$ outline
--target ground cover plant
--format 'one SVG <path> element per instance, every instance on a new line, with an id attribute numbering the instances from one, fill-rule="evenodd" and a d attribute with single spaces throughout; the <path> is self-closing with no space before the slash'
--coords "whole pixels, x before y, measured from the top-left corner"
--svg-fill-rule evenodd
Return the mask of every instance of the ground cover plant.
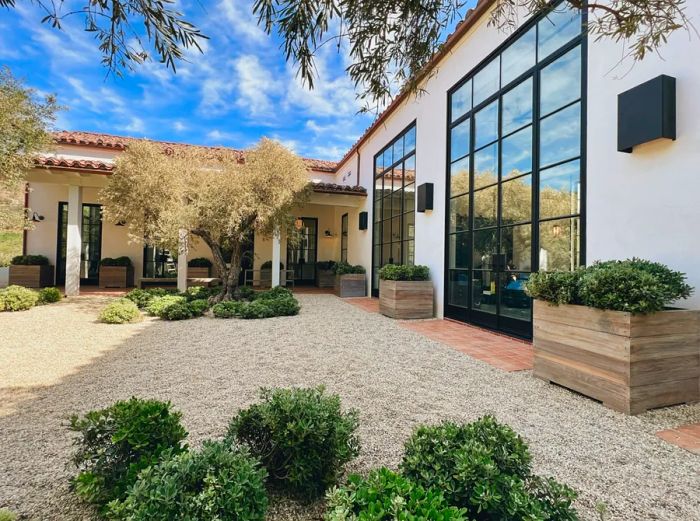
<path id="1" fill-rule="evenodd" d="M 405 281 L 424 281 L 429 280 L 429 267 L 422 265 L 402 265 L 388 264 L 379 269 L 379 277 L 384 280 Z"/>
<path id="2" fill-rule="evenodd" d="M 250 448 L 252 454 L 260 459 L 268 472 L 270 483 L 285 491 L 303 497 L 311 498 L 321 496 L 326 489 L 336 483 L 345 465 L 359 454 L 359 440 L 356 434 L 358 426 L 358 414 L 356 410 L 342 411 L 339 395 L 327 395 L 323 387 L 264 390 L 260 393 L 261 401 L 238 413 L 230 422 L 227 437 L 228 442 L 244 444 Z"/>
<path id="3" fill-rule="evenodd" d="M 98 318 L 101 322 L 109 324 L 122 324 L 140 321 L 142 317 L 136 304 L 131 300 L 125 298 L 121 298 L 113 301 L 106 305 L 99 314 Z"/>
<path id="4" fill-rule="evenodd" d="M 144 400 L 133 397 L 125 401 L 120 401 L 105 409 L 91 411 L 81 417 L 76 415 L 71 418 L 69 429 L 77 434 L 74 440 L 75 451 L 72 461 L 79 473 L 71 480 L 76 493 L 85 500 L 98 506 L 103 512 L 110 501 L 124 499 L 128 488 L 134 484 L 140 471 L 159 462 L 162 457 L 182 452 L 187 449 L 184 443 L 187 433 L 180 423 L 181 413 L 172 410 L 170 403 L 153 400 Z"/>
<path id="5" fill-rule="evenodd" d="M 58 288 L 52 287 L 47 287 L 39 290 L 39 301 L 38 299 L 39 304 L 48 304 L 57 302 L 61 300 L 63 296 Z"/>
<path id="6" fill-rule="evenodd" d="M 31 289 L 16 285 L 12 285 L 0 290 L 0 311 L 22 311 L 27 310 L 37 305 L 39 301 L 39 293 Z"/>
<path id="7" fill-rule="evenodd" d="M 143 470 L 123 501 L 113 501 L 110 505 L 109 518 L 133 521 L 169 521 L 176 520 L 199 521 L 222 520 L 245 521 L 264 521 L 268 500 L 264 482 L 267 474 L 258 461 L 245 448 L 232 448 L 226 444 L 205 442 L 201 450 L 185 452 L 165 459 L 160 463 Z"/>
<path id="8" fill-rule="evenodd" d="M 226 318 L 259 319 L 280 316 L 289 316 L 298 315 L 300 308 L 300 304 L 289 289 L 279 286 L 268 290 L 257 292 L 253 291 L 241 292 L 240 300 L 226 301 L 216 304 L 212 309 L 215 318 Z"/>
<path id="9" fill-rule="evenodd" d="M 555 304 L 576 304 L 597 308 L 643 314 L 661 311 L 678 300 L 686 299 L 693 293 L 693 288 L 687 284 L 685 274 L 671 269 L 662 264 L 640 259 L 633 258 L 629 260 L 597 262 L 590 266 L 570 272 L 545 272 L 533 273 L 526 284 L 527 291 L 530 296 Z"/>

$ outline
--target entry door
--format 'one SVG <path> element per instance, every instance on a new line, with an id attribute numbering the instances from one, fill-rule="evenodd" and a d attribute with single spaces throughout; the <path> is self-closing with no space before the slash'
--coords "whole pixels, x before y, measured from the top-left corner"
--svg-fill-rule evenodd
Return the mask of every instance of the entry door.
<path id="1" fill-rule="evenodd" d="M 81 233 L 82 239 L 80 273 L 80 283 L 86 285 L 97 285 L 99 277 L 99 265 L 101 258 L 102 225 L 101 206 L 94 204 L 83 204 L 82 209 Z M 68 203 L 60 201 L 58 213 L 58 240 L 56 285 L 65 285 L 67 237 Z"/>
<path id="2" fill-rule="evenodd" d="M 302 226 L 298 231 L 301 235 L 300 240 L 296 246 L 288 244 L 286 269 L 293 270 L 293 274 L 295 284 L 305 285 L 306 284 L 315 284 L 317 253 L 318 227 L 316 218 L 301 218 Z"/>

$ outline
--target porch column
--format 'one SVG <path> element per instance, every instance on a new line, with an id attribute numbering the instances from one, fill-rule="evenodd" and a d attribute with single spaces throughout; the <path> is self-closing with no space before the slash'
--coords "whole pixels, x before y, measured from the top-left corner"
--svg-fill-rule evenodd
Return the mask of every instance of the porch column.
<path id="1" fill-rule="evenodd" d="M 179 230 L 178 245 L 177 277 L 177 285 L 178 291 L 183 292 L 187 290 L 187 263 L 188 243 L 187 238 L 188 234 L 186 229 Z"/>
<path id="2" fill-rule="evenodd" d="M 271 283 L 271 287 L 276 287 L 280 285 L 280 261 L 281 253 L 280 255 L 281 247 L 280 232 L 279 227 L 275 227 L 273 234 L 272 241 L 272 257 L 271 276 L 272 278 Z"/>
<path id="3" fill-rule="evenodd" d="M 82 186 L 69 185 L 68 190 L 67 241 L 66 247 L 65 282 L 65 292 L 67 296 L 76 296 L 80 294 L 80 277 L 82 242 Z"/>

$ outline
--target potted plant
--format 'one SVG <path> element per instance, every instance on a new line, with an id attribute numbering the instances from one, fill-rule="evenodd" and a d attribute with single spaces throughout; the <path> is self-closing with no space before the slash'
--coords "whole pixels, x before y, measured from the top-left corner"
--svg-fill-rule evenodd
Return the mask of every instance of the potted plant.
<path id="1" fill-rule="evenodd" d="M 42 255 L 23 255 L 12 258 L 9 270 L 9 285 L 15 285 L 34 288 L 53 286 L 54 282 L 54 267 L 49 264 L 49 259 Z"/>
<path id="2" fill-rule="evenodd" d="M 564 386 L 601 401 L 608 407 L 629 414 L 637 414 L 653 408 L 700 400 L 700 311 L 669 308 L 670 303 L 689 297 L 693 290 L 685 281 L 685 275 L 658 263 L 637 259 L 603 262 L 571 272 L 534 273 L 526 284 L 528 294 L 534 298 L 534 376 Z"/>
<path id="3" fill-rule="evenodd" d="M 433 285 L 429 278 L 429 267 L 420 265 L 397 265 L 389 264 L 382 267 L 379 271 L 379 303 L 380 313 L 395 319 L 417 319 L 432 318 L 434 313 L 434 292 Z"/>
<path id="4" fill-rule="evenodd" d="M 212 265 L 212 263 L 210 259 L 202 257 L 198 258 L 194 258 L 188 261 L 187 278 L 209 278 Z"/>
<path id="5" fill-rule="evenodd" d="M 261 264 L 260 271 L 260 285 L 265 286 L 271 286 L 272 276 L 272 262 L 273 261 L 269 260 Z M 284 264 L 280 261 L 280 284 L 284 284 L 285 274 L 284 268 Z"/>
<path id="6" fill-rule="evenodd" d="M 342 298 L 351 297 L 362 297 L 366 296 L 366 271 L 364 267 L 360 265 L 351 265 L 346 262 L 338 262 L 333 269 L 335 277 L 334 289 L 336 295 Z"/>
<path id="7" fill-rule="evenodd" d="M 134 286 L 134 272 L 133 265 L 129 257 L 125 256 L 114 258 L 104 258 L 100 260 L 99 277 L 99 288 L 125 288 Z"/>
<path id="8" fill-rule="evenodd" d="M 330 261 L 320 261 L 316 263 L 316 286 L 320 288 L 327 288 L 335 286 L 335 274 L 333 269 L 337 262 L 329 260 Z"/>

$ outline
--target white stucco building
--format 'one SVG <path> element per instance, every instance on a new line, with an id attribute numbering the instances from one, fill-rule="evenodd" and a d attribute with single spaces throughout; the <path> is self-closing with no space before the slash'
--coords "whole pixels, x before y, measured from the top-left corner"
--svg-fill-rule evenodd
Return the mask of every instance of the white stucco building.
<path id="1" fill-rule="evenodd" d="M 700 105 L 695 98 L 700 88 L 700 70 L 691 60 L 700 50 L 698 37 L 678 30 L 660 52 L 638 63 L 621 59 L 626 52 L 621 43 L 589 37 L 582 31 L 586 14 L 559 8 L 546 16 L 523 18 L 517 31 L 508 34 L 487 24 L 494 1 L 482 0 L 458 27 L 428 66 L 421 96 L 400 95 L 337 164 L 308 160 L 310 179 L 317 183 L 311 204 L 296 210 L 308 239 L 300 250 L 288 252 L 283 236 L 277 251 L 272 241 L 254 240 L 255 266 L 279 256 L 300 282 L 313 280 L 314 261 L 347 259 L 368 269 L 368 293 L 378 292 L 376 270 L 387 262 L 429 265 L 436 292 L 436 314 L 526 337 L 531 335 L 531 309 L 522 282 L 537 269 L 568 269 L 600 259 L 644 257 L 686 272 L 692 285 L 700 288 L 700 245 L 695 228 L 700 219 L 698 166 L 700 162 Z M 98 190 L 108 177 L 113 159 L 128 143 L 128 139 L 87 133 L 60 133 L 53 156 L 41 158 L 30 178 L 29 208 L 45 218 L 25 238 L 26 253 L 47 255 L 57 267 L 57 283 L 91 282 L 85 260 L 78 261 L 78 252 L 93 233 L 101 257 L 127 255 L 134 261 L 138 278 L 153 275 L 158 269 L 142 244 L 127 244 L 125 228 L 90 216 L 90 204 L 99 205 Z M 418 212 L 416 194 L 422 185 L 432 185 L 432 210 Z M 700 4 L 688 3 L 686 15 L 698 24 Z M 631 153 L 618 151 L 618 140 L 635 145 Z M 361 212 L 367 212 L 367 230 L 359 226 Z M 698 308 L 700 299 L 697 295 L 687 303 Z M 207 251 L 195 250 L 189 256 L 207 256 Z"/>

